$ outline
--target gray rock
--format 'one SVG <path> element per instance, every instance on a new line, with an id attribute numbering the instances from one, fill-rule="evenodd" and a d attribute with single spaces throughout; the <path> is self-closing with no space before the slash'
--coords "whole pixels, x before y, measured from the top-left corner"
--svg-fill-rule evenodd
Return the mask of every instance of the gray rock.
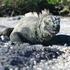
<path id="1" fill-rule="evenodd" d="M 29 44 L 25 43 L 18 45 L 19 44 L 13 45 L 12 45 L 7 42 L 9 44 L 1 45 L 0 43 L 0 70 L 25 70 L 23 69 L 28 70 L 40 70 L 38 69 L 37 69 L 38 67 L 37 66 L 39 65 L 37 64 L 41 64 L 44 65 L 42 64 L 48 63 L 48 65 L 49 68 L 50 66 L 48 62 L 49 60 L 49 63 L 51 59 L 53 62 L 53 60 L 58 58 L 59 59 L 58 57 L 62 55 L 63 54 L 65 53 L 61 50 L 59 50 L 58 46 L 53 46 L 55 47 L 52 46 L 48 47 L 50 46 L 36 45 L 38 44 L 34 45 L 31 45 L 28 43 Z M 45 66 L 42 66 L 40 67 L 41 69 L 42 70 L 42 67 L 46 67 L 46 68 L 46 69 L 43 70 L 45 70 L 49 70 L 46 66 L 48 66 L 47 65 Z M 32 68 L 35 66 L 36 66 L 36 68 L 36 69 Z M 20 68 L 21 69 L 16 69 L 16 68 Z M 53 64 L 50 63 L 52 66 Z M 55 62 L 56 62 L 55 60 L 54 64 Z M 3 69 L 4 68 L 6 69 Z"/>
<path id="2" fill-rule="evenodd" d="M 0 37 L 2 35 L 9 37 L 14 28 L 5 27 L 5 29 L 4 27 L 0 33 Z"/>
<path id="3" fill-rule="evenodd" d="M 44 14 L 40 14 L 39 16 L 35 16 L 31 15 L 33 16 L 29 15 L 31 16 L 26 16 L 19 21 L 19 22 L 15 27 L 10 36 L 10 40 L 13 42 L 17 42 L 21 43 L 25 42 L 34 43 L 44 43 L 42 42 L 50 40 L 53 36 L 59 32 L 60 28 L 60 18 L 57 16 L 50 15 Z"/>

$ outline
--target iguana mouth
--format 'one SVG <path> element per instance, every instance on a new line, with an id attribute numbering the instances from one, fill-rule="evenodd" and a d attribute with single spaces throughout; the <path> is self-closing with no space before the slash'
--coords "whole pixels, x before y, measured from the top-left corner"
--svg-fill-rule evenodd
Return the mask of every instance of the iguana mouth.
<path id="1" fill-rule="evenodd" d="M 52 34 L 55 34 L 56 32 L 48 29 L 47 30 L 52 37 Z"/>
<path id="2" fill-rule="evenodd" d="M 55 30 L 52 30 L 52 29 L 48 27 L 44 27 L 44 30 L 47 31 L 51 34 L 55 34 Z"/>
<path id="3" fill-rule="evenodd" d="M 44 30 L 50 32 L 48 33 L 54 34 L 58 33 L 60 29 L 60 25 L 57 25 L 56 28 L 54 27 L 55 28 L 51 27 L 44 27 Z"/>

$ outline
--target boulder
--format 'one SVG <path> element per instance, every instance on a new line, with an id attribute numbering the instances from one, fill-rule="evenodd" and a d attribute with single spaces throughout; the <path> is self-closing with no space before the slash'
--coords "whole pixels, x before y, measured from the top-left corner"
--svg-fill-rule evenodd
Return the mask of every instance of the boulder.
<path id="1" fill-rule="evenodd" d="M 30 14 L 30 16 L 26 16 L 20 20 L 16 26 L 15 27 L 10 36 L 11 43 L 12 42 L 21 43 L 25 42 L 34 43 L 42 43 L 49 40 L 55 35 L 59 32 L 60 28 L 60 18 L 58 16 L 48 15 L 48 14 L 44 12 L 42 13 L 37 16 L 36 15 L 32 13 L 32 17 Z"/>
<path id="2" fill-rule="evenodd" d="M 1 34 L 1 35 L 8 36 L 9 37 L 14 28 L 6 28 Z"/>
<path id="3" fill-rule="evenodd" d="M 0 25 L 0 30 L 1 28 L 0 33 L 0 37 L 1 35 L 9 37 L 14 28 L 4 26 Z"/>

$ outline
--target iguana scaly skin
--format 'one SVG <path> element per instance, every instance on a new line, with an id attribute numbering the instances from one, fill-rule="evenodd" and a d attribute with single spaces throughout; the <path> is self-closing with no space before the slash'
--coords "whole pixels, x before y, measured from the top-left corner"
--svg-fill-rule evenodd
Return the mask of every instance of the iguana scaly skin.
<path id="1" fill-rule="evenodd" d="M 31 17 L 31 14 L 30 16 L 26 16 L 20 20 L 16 26 L 15 27 L 10 36 L 10 40 L 13 42 L 17 42 L 21 43 L 25 42 L 34 43 L 42 43 L 42 42 L 50 40 L 53 36 L 59 32 L 60 26 L 60 21 L 59 17 L 45 14 L 40 14 L 39 16 L 35 16 L 33 13 Z"/>

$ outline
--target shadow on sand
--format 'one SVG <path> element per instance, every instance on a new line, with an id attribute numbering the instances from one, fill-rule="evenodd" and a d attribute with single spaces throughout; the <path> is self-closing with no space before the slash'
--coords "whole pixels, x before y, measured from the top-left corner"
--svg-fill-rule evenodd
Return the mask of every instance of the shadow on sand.
<path id="1" fill-rule="evenodd" d="M 70 36 L 68 35 L 58 35 L 54 37 L 49 41 L 45 43 L 42 44 L 46 45 L 62 45 L 67 44 L 67 46 L 70 46 Z"/>

